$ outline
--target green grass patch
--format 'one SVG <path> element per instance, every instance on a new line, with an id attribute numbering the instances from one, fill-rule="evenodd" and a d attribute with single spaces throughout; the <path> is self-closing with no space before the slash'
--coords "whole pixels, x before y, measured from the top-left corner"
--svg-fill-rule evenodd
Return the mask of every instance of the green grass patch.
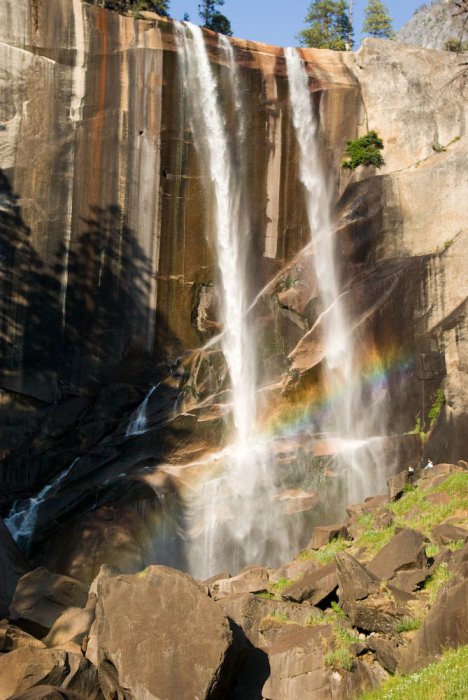
<path id="1" fill-rule="evenodd" d="M 380 530 L 370 529 L 357 537 L 354 543 L 357 547 L 367 548 L 369 556 L 375 554 L 392 539 L 395 533 L 395 525 L 390 526 Z"/>
<path id="2" fill-rule="evenodd" d="M 268 591 L 264 591 L 257 594 L 256 595 L 261 598 L 266 599 L 274 599 L 275 597 L 276 596 L 272 593 Z"/>
<path id="3" fill-rule="evenodd" d="M 395 526 L 404 527 L 410 527 L 421 531 L 425 535 L 430 536 L 431 530 L 437 525 L 443 522 L 457 511 L 462 510 L 468 510 L 468 472 L 453 473 L 441 484 L 425 491 L 420 487 L 412 491 L 404 493 L 401 499 L 388 505 L 388 509 L 395 514 Z M 451 499 L 449 503 L 437 505 L 428 502 L 426 495 L 438 492 L 444 492 L 450 495 Z"/>
<path id="4" fill-rule="evenodd" d="M 318 550 L 304 550 L 300 552 L 297 558 L 302 561 L 309 560 L 314 560 L 323 564 L 328 563 L 334 559 L 336 553 L 340 552 L 350 547 L 350 543 L 346 540 L 342 538 L 337 538 L 323 546 Z"/>
<path id="5" fill-rule="evenodd" d="M 344 670 L 351 671 L 353 667 L 355 658 L 353 654 L 348 649 L 340 646 L 339 648 L 329 652 L 325 656 L 325 664 L 330 668 L 336 671 Z"/>
<path id="6" fill-rule="evenodd" d="M 466 700 L 468 696 L 468 645 L 455 650 L 446 652 L 441 660 L 428 666 L 419 672 L 406 676 L 395 676 L 384 683 L 380 688 L 361 696 L 361 700 Z"/>
<path id="7" fill-rule="evenodd" d="M 453 552 L 461 550 L 465 545 L 465 541 L 463 540 L 458 540 L 452 542 L 448 544 L 448 549 Z"/>
<path id="8" fill-rule="evenodd" d="M 276 582 L 269 585 L 269 589 L 270 588 L 272 592 L 278 594 L 286 588 L 296 582 L 294 579 L 285 578 L 283 577 Z"/>
<path id="9" fill-rule="evenodd" d="M 428 544 L 425 549 L 427 558 L 432 558 L 436 556 L 440 552 L 440 548 L 439 545 L 435 544 Z"/>
<path id="10" fill-rule="evenodd" d="M 395 627 L 395 631 L 399 633 L 417 630 L 421 625 L 421 620 L 417 618 L 409 617 L 404 617 L 396 623 Z"/>
<path id="11" fill-rule="evenodd" d="M 442 563 L 437 567 L 435 571 L 426 581 L 424 586 L 424 590 L 429 593 L 429 598 L 431 605 L 435 600 L 439 592 L 448 582 L 452 576 L 448 568 L 447 563 Z"/>

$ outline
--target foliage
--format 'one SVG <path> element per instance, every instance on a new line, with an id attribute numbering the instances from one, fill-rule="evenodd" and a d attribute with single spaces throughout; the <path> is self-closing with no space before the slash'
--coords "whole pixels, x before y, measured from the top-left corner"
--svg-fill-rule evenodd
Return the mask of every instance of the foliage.
<path id="1" fill-rule="evenodd" d="M 431 429 L 439 417 L 442 407 L 445 402 L 445 395 L 443 389 L 439 388 L 436 393 L 433 405 L 431 407 L 428 414 L 428 418 L 430 422 Z"/>
<path id="2" fill-rule="evenodd" d="M 429 593 L 430 604 L 434 602 L 440 590 L 447 584 L 451 577 L 447 564 L 444 562 L 438 566 L 434 572 L 426 581 L 424 586 L 424 590 Z"/>
<path id="3" fill-rule="evenodd" d="M 264 618 L 262 619 L 267 620 L 271 620 L 282 623 L 288 623 L 290 620 L 288 615 L 286 614 L 275 611 L 273 612 L 272 612 Z"/>
<path id="4" fill-rule="evenodd" d="M 373 37 L 390 39 L 394 38 L 395 34 L 392 28 L 392 20 L 388 12 L 386 5 L 380 0 L 369 0 L 367 7 L 365 9 L 365 17 L 363 27 L 363 33 Z"/>
<path id="5" fill-rule="evenodd" d="M 366 527 L 365 531 L 355 539 L 355 545 L 366 549 L 369 555 L 372 555 L 376 553 L 391 540 L 395 533 L 395 529 L 394 525 L 388 526 L 390 527 L 379 529 L 374 529 L 370 526 Z"/>
<path id="6" fill-rule="evenodd" d="M 227 36 L 232 36 L 232 30 L 230 22 L 226 16 L 219 12 L 218 7 L 224 5 L 225 0 L 202 0 L 198 7 L 200 17 L 203 22 L 203 27 Z"/>
<path id="7" fill-rule="evenodd" d="M 468 51 L 468 41 L 463 41 L 459 39 L 453 38 L 449 38 L 445 43 L 443 48 L 447 51 L 457 53 Z"/>
<path id="8" fill-rule="evenodd" d="M 400 621 L 396 622 L 395 631 L 399 633 L 417 630 L 421 625 L 421 620 L 416 618 L 410 617 L 403 617 Z"/>
<path id="9" fill-rule="evenodd" d="M 468 645 L 445 653 L 441 661 L 431 664 L 424 669 L 408 676 L 396 676 L 387 680 L 381 687 L 363 696 L 362 700 L 465 700 L 468 696 Z"/>
<path id="10" fill-rule="evenodd" d="M 332 601 L 331 604 L 331 608 L 336 615 L 341 618 L 346 618 L 346 615 L 342 609 L 336 601 Z"/>
<path id="11" fill-rule="evenodd" d="M 342 167 L 347 169 L 354 170 L 360 165 L 367 166 L 374 166 L 378 168 L 383 167 L 385 160 L 380 152 L 384 147 L 382 139 L 378 135 L 376 131 L 369 131 L 366 135 L 354 140 L 347 141 L 346 152 L 347 159 L 342 161 Z"/>
<path id="12" fill-rule="evenodd" d="M 346 647 L 339 647 L 339 648 L 329 652 L 325 656 L 325 664 L 329 667 L 336 671 L 344 670 L 351 671 L 354 663 L 354 656 Z"/>
<path id="13" fill-rule="evenodd" d="M 286 588 L 291 585 L 295 582 L 293 579 L 290 579 L 282 577 L 276 582 L 270 585 L 271 590 L 275 593 L 279 593 Z"/>
<path id="14" fill-rule="evenodd" d="M 343 0 L 315 0 L 309 6 L 305 21 L 309 26 L 298 33 L 298 38 L 302 46 L 325 49 L 329 49 L 341 51 L 351 49 L 353 44 L 353 31 L 348 12 L 348 3 Z"/>
<path id="15" fill-rule="evenodd" d="M 151 11 L 156 13 L 161 16 L 169 16 L 169 8 L 170 0 L 85 0 L 91 4 L 92 4 L 121 12 L 132 11 L 134 14 L 140 11 Z"/>
<path id="16" fill-rule="evenodd" d="M 327 563 L 333 560 L 335 556 L 335 554 L 349 547 L 349 543 L 342 538 L 338 538 L 321 547 L 319 550 L 304 550 L 299 553 L 298 558 L 300 561 L 313 560 L 323 563 Z"/>

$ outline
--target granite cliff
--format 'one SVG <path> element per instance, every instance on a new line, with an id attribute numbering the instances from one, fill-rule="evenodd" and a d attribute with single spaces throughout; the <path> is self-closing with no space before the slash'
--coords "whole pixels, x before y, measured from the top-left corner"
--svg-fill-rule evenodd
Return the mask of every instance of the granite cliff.
<path id="1" fill-rule="evenodd" d="M 208 345 L 220 328 L 216 302 L 218 275 L 204 193 L 207 177 L 197 155 L 182 93 L 173 23 L 149 14 L 136 20 L 74 0 L 5 0 L 0 9 L 0 230 L 2 302 L 1 358 L 2 516 L 55 481 L 46 509 L 37 513 L 27 552 L 32 561 L 89 582 L 102 562 L 117 563 L 131 573 L 156 560 L 183 567 L 183 493 L 195 479 L 192 464 L 225 441 L 226 371 L 219 347 Z M 361 372 L 380 379 L 389 399 L 386 421 L 388 472 L 427 457 L 452 462 L 466 457 L 468 378 L 467 292 L 466 125 L 467 96 L 466 69 L 460 56 L 369 39 L 356 55 L 303 49 L 320 124 L 324 158 L 334 194 L 336 231 L 343 292 L 357 342 Z M 283 423 L 305 421 L 314 396 L 323 391 L 321 340 L 315 334 L 317 286 L 311 271 L 308 225 L 298 171 L 298 150 L 291 119 L 284 54 L 280 48 L 234 39 L 232 43 L 240 75 L 251 147 L 246 169 L 252 222 L 249 250 L 251 289 L 258 340 L 264 424 L 274 432 Z M 310 443 L 307 431 L 299 439 L 279 441 L 278 451 L 288 475 L 283 490 L 317 508 L 319 518 L 335 519 L 344 505 L 334 474 L 326 475 L 330 446 Z M 375 128 L 385 141 L 385 165 L 382 170 L 362 169 L 351 175 L 339 167 L 347 139 Z M 159 384 L 157 399 L 148 405 L 148 429 L 143 436 L 127 437 L 128 424 L 151 385 Z M 206 32 L 210 56 L 222 83 L 228 69 L 216 35 Z M 325 484 L 320 500 L 308 475 L 318 471 Z M 441 389 L 443 403 L 435 420 L 428 416 Z M 170 541 L 159 539 L 166 517 L 173 527 Z M 336 512 L 322 494 L 336 494 Z"/>

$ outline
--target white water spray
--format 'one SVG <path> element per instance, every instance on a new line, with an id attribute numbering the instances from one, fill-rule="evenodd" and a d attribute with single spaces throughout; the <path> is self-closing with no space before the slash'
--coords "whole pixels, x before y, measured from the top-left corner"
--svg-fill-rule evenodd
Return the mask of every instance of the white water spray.
<path id="1" fill-rule="evenodd" d="M 125 434 L 126 437 L 130 436 L 143 434 L 147 428 L 147 408 L 150 397 L 159 385 L 151 387 L 140 405 L 131 418 Z"/>
<path id="2" fill-rule="evenodd" d="M 332 398 L 332 426 L 326 426 L 337 435 L 342 447 L 338 454 L 338 461 L 349 471 L 348 488 L 348 498 L 355 500 L 372 491 L 383 487 L 378 472 L 382 465 L 381 440 L 369 439 L 378 427 L 384 396 L 382 391 L 371 399 L 373 416 L 368 416 L 369 408 L 363 402 L 361 377 L 354 353 L 352 328 L 344 308 L 336 269 L 334 236 L 331 221 L 331 189 L 328 185 L 322 165 L 319 141 L 319 125 L 312 105 L 307 70 L 296 49 L 289 48 L 285 49 L 293 121 L 300 151 L 300 177 L 305 189 L 307 211 L 314 253 L 314 263 L 323 309 L 319 322 L 323 325 L 326 357 L 326 370 L 329 394 Z"/>
<path id="3" fill-rule="evenodd" d="M 62 471 L 52 483 L 45 486 L 40 491 L 35 497 L 31 497 L 27 502 L 21 501 L 14 504 L 5 522 L 13 538 L 20 549 L 27 552 L 29 540 L 35 530 L 38 518 L 39 507 L 53 495 L 52 493 L 65 479 L 72 470 L 79 458 L 78 456 L 66 469 Z"/>
<path id="4" fill-rule="evenodd" d="M 186 95 L 190 103 L 191 124 L 198 153 L 209 174 L 214 240 L 222 287 L 221 308 L 224 331 L 221 337 L 221 345 L 230 374 L 232 391 L 231 400 L 234 433 L 230 456 L 223 475 L 202 485 L 191 505 L 190 517 L 195 535 L 188 552 L 191 573 L 198 577 L 206 577 L 222 569 L 237 570 L 244 564 L 266 561 L 273 530 L 274 508 L 273 501 L 274 491 L 265 447 L 258 443 L 256 427 L 256 361 L 253 333 L 249 326 L 247 314 L 248 310 L 246 260 L 249 244 L 249 230 L 248 211 L 243 196 L 245 181 L 240 172 L 243 156 L 239 157 L 243 129 L 241 117 L 235 134 L 227 134 L 226 122 L 219 103 L 217 82 L 207 54 L 202 29 L 189 23 L 177 25 L 180 66 Z M 237 73 L 231 68 L 235 64 L 231 47 L 227 52 L 234 105 L 237 110 L 242 110 Z M 281 549 L 278 541 L 277 552 Z"/>

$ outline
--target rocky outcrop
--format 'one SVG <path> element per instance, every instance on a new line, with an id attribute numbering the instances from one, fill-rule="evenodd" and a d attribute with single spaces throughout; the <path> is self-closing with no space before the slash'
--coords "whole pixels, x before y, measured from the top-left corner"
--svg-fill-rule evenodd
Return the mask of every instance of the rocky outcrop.
<path id="1" fill-rule="evenodd" d="M 6 616 L 18 582 L 21 577 L 28 571 L 29 567 L 28 563 L 18 549 L 8 529 L 0 517 L 0 618 Z"/>
<path id="2" fill-rule="evenodd" d="M 432 49 L 445 49 L 446 43 L 450 40 L 463 43 L 468 41 L 468 32 L 466 20 L 453 0 L 439 0 L 435 2 L 423 3 L 415 12 L 411 18 L 397 33 L 397 39 L 403 43 L 410 44 Z"/>
<path id="3" fill-rule="evenodd" d="M 139 700 L 142 696 L 176 698 L 191 700 L 195 697 L 213 699 L 224 697 L 229 684 L 233 661 L 230 651 L 232 636 L 227 619 L 219 608 L 193 579 L 179 571 L 153 565 L 136 576 L 120 576 L 102 579 L 97 588 L 96 619 L 91 630 L 86 656 L 98 667 L 100 682 L 105 698 L 122 697 Z"/>

